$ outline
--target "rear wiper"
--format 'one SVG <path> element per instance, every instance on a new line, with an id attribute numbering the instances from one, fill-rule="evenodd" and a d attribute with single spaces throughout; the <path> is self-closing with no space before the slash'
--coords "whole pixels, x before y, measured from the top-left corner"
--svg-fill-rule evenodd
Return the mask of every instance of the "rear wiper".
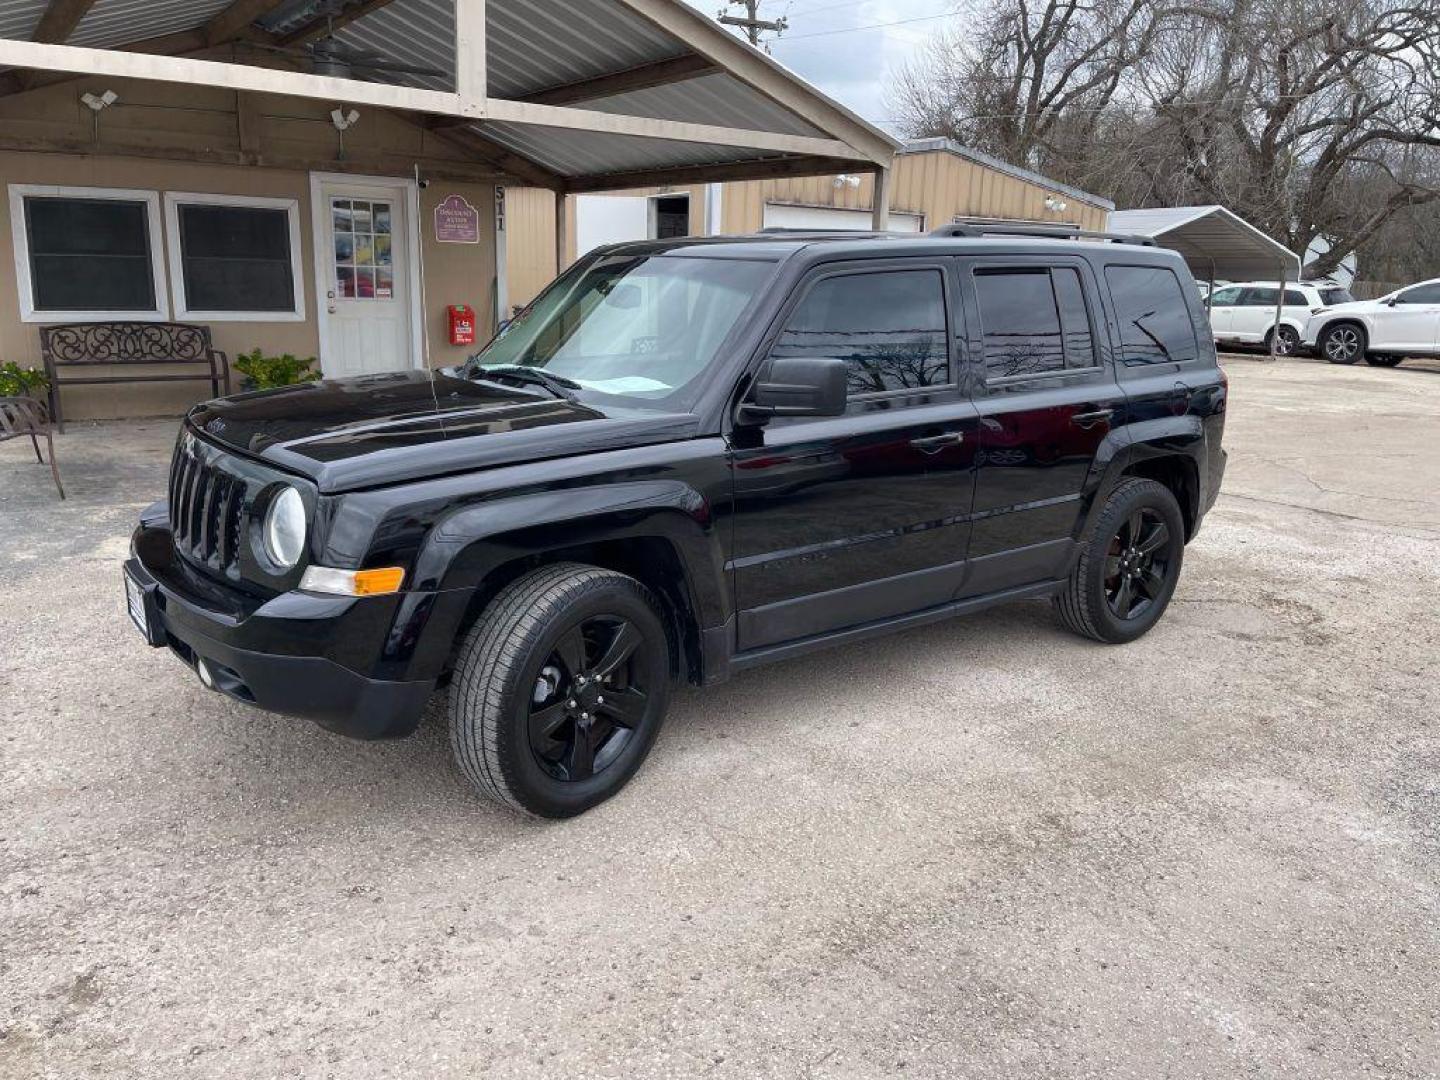
<path id="1" fill-rule="evenodd" d="M 575 400 L 574 390 L 582 389 L 580 384 L 562 376 L 556 375 L 539 368 L 520 365 L 501 365 L 493 367 L 477 367 L 474 371 L 475 378 L 508 380 L 522 384 L 540 386 L 558 398 L 571 401 Z"/>

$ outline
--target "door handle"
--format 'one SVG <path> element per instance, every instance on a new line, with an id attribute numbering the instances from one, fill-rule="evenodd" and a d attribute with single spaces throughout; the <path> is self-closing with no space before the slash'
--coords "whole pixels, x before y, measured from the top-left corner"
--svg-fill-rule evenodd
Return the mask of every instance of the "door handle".
<path id="1" fill-rule="evenodd" d="M 1088 412 L 1073 414 L 1072 423 L 1082 428 L 1089 428 L 1103 422 L 1107 422 L 1113 417 L 1115 409 L 1106 408 Z"/>
<path id="2" fill-rule="evenodd" d="M 934 436 L 911 439 L 910 445 L 923 453 L 932 454 L 949 447 L 962 445 L 965 437 L 963 432 L 954 432 Z"/>

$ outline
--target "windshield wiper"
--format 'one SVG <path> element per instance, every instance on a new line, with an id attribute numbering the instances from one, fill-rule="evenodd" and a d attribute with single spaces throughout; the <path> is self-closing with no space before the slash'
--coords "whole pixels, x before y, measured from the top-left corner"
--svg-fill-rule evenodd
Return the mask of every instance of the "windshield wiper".
<path id="1" fill-rule="evenodd" d="M 476 366 L 473 377 L 495 380 L 509 380 L 526 385 L 533 385 L 542 387 L 558 398 L 570 401 L 576 400 L 573 390 L 582 389 L 580 384 L 569 379 L 543 370 L 539 368 L 520 365 L 500 365 L 492 367 Z"/>

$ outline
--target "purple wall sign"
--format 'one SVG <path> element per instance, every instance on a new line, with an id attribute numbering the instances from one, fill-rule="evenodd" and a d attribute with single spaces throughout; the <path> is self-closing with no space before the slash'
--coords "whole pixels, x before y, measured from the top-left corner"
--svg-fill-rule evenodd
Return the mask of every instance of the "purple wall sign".
<path id="1" fill-rule="evenodd" d="M 453 194 L 448 196 L 434 208 L 435 240 L 441 243 L 453 243 L 476 244 L 480 243 L 480 217 L 477 209 L 459 194 Z"/>

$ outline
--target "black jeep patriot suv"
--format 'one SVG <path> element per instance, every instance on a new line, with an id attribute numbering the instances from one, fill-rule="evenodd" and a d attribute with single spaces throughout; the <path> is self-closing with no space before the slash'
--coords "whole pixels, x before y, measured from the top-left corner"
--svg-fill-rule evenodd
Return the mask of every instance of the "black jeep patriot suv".
<path id="1" fill-rule="evenodd" d="M 1227 389 L 1195 285 L 1178 255 L 1125 238 L 1053 239 L 951 226 L 929 237 L 796 234 L 616 245 L 584 257 L 464 367 L 311 384 L 200 404 L 183 421 L 165 499 L 143 512 L 125 573 L 130 613 L 151 645 L 171 648 L 214 691 L 364 739 L 410 734 L 436 688 L 448 686 L 449 726 L 458 767 L 480 791 L 515 809 L 554 818 L 576 814 L 615 793 L 636 771 L 658 735 L 675 681 L 706 685 L 750 666 L 1019 599 L 1049 596 L 1067 628 L 1102 642 L 1130 642 L 1156 624 L 1175 590 L 1186 545 L 1217 495 L 1225 460 L 1221 445 Z"/>

